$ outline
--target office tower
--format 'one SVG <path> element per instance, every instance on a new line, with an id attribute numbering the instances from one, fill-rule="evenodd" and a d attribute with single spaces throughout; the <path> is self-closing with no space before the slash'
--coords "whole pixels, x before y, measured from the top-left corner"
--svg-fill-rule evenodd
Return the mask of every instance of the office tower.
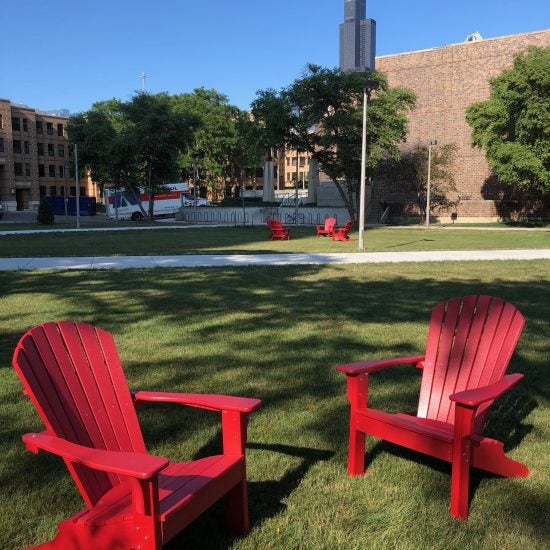
<path id="1" fill-rule="evenodd" d="M 340 24 L 340 70 L 347 72 L 375 68 L 376 42 L 376 22 L 371 19 L 366 19 L 366 0 L 344 0 L 344 23 Z"/>

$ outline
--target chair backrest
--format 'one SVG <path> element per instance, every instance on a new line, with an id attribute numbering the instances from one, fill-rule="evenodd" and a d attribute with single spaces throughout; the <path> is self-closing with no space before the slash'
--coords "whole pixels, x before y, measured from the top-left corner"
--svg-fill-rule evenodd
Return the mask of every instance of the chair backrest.
<path id="1" fill-rule="evenodd" d="M 523 315 L 512 305 L 501 299 L 485 296 L 470 295 L 465 297 L 452 299 L 433 308 L 430 323 L 420 394 L 418 413 L 419 417 L 448 422 L 453 422 L 455 404 L 449 400 L 449 396 L 459 391 L 481 387 L 496 382 L 503 377 L 520 336 L 525 322 Z M 476 419 L 476 428 L 483 427 L 491 401 L 479 407 Z"/>
<path id="2" fill-rule="evenodd" d="M 345 225 L 344 228 L 345 231 L 348 232 L 351 230 L 353 225 L 353 221 L 352 220 L 348 220 Z"/>
<path id="3" fill-rule="evenodd" d="M 132 399 L 112 335 L 105 331 L 87 324 L 68 321 L 45 323 L 32 329 L 22 336 L 16 348 L 13 359 L 13 365 L 22 381 L 26 394 L 30 397 L 45 425 L 48 432 L 71 442 L 99 449 L 132 452 L 146 452 L 145 446 Z M 87 505 L 92 506 L 108 490 L 122 481 L 118 475 L 99 472 L 83 466 L 65 461 Z"/>
<path id="4" fill-rule="evenodd" d="M 325 225 L 324 227 L 325 231 L 329 231 L 333 230 L 335 225 L 336 225 L 336 218 L 332 217 L 331 218 L 327 218 L 325 221 Z"/>

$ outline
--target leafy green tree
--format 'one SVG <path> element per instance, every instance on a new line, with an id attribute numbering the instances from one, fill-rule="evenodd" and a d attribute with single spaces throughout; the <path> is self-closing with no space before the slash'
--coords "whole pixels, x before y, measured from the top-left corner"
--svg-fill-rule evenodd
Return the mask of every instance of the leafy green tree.
<path id="1" fill-rule="evenodd" d="M 472 144 L 484 150 L 490 168 L 501 182 L 524 189 L 535 189 L 545 192 L 550 191 L 550 48 L 531 47 L 525 54 L 519 54 L 515 57 L 513 67 L 491 80 L 491 95 L 488 100 L 472 104 L 466 111 L 466 120 L 472 128 Z"/>
<path id="2" fill-rule="evenodd" d="M 362 73 L 344 73 L 336 69 L 328 69 L 309 64 L 303 76 L 278 92 L 271 90 L 259 91 L 252 107 L 254 118 L 263 125 L 263 147 L 286 147 L 310 154 L 318 163 L 320 168 L 335 184 L 352 219 L 357 219 L 355 207 L 359 186 L 361 159 L 363 96 L 364 83 L 367 78 L 377 80 L 380 86 L 369 102 L 367 129 L 367 170 L 371 171 L 385 157 L 399 158 L 398 144 L 406 139 L 408 128 L 407 113 L 415 104 L 415 94 L 406 88 L 390 88 L 384 75 L 376 72 Z"/>
<path id="3" fill-rule="evenodd" d="M 127 143 L 131 145 L 136 154 L 137 160 L 142 169 L 143 178 L 149 199 L 149 219 L 153 220 L 154 199 L 155 191 L 165 183 L 178 177 L 178 158 L 186 146 L 191 142 L 195 126 L 199 125 L 194 117 L 188 113 L 174 110 L 170 95 L 162 93 L 153 95 L 142 92 L 135 95 L 130 102 L 123 104 L 122 111 L 126 118 L 127 124 L 125 135 Z"/>
<path id="4" fill-rule="evenodd" d="M 418 144 L 410 150 L 402 153 L 399 159 L 388 159 L 381 162 L 376 171 L 376 177 L 393 184 L 398 183 L 401 190 L 408 192 L 415 196 L 417 208 L 424 217 L 426 213 L 428 169 L 429 152 L 426 145 Z M 451 167 L 454 161 L 457 148 L 455 143 L 438 145 L 432 148 L 431 161 L 430 188 L 430 202 L 431 208 L 436 210 L 446 209 L 458 205 L 458 200 L 450 200 L 449 194 L 457 191 L 456 185 Z"/>
<path id="5" fill-rule="evenodd" d="M 179 161 L 182 173 L 190 178 L 198 174 L 200 180 L 215 193 L 219 192 L 220 185 L 228 176 L 231 183 L 241 175 L 241 165 L 252 163 L 259 164 L 261 157 L 257 157 L 253 142 L 247 140 L 251 126 L 245 122 L 247 115 L 236 107 L 228 103 L 228 98 L 215 90 L 200 88 L 190 93 L 173 96 L 175 110 L 192 114 L 200 122 L 191 145 L 181 155 Z"/>
<path id="6" fill-rule="evenodd" d="M 72 117 L 68 128 L 70 140 L 79 143 L 79 158 L 81 166 L 86 166 L 91 172 L 92 178 L 100 183 L 112 183 L 116 186 L 124 186 L 135 194 L 139 193 L 138 187 L 145 187 L 150 198 L 148 215 L 151 220 L 153 216 L 155 191 L 171 180 L 179 177 L 178 158 L 192 140 L 194 132 L 199 122 L 191 113 L 175 109 L 171 97 L 166 93 L 156 94 L 138 93 L 129 101 L 124 103 L 117 100 L 95 103 L 90 110 Z"/>

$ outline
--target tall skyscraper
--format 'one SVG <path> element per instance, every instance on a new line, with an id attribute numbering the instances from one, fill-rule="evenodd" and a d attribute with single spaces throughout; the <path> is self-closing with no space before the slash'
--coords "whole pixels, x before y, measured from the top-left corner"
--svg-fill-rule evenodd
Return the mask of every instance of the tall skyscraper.
<path id="1" fill-rule="evenodd" d="M 375 68 L 376 42 L 376 22 L 372 19 L 366 19 L 366 0 L 344 0 L 344 23 L 340 24 L 340 70 L 347 72 Z"/>

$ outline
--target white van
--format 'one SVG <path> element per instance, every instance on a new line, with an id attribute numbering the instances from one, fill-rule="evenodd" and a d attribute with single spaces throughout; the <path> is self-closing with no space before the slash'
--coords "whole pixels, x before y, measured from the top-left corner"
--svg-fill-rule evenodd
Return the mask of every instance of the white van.
<path id="1" fill-rule="evenodd" d="M 147 216 L 149 205 L 149 196 L 142 189 L 140 189 L 139 202 L 133 194 L 125 190 L 117 191 L 110 189 L 106 189 L 104 193 L 106 212 L 106 218 L 111 219 L 141 221 L 144 217 L 144 211 Z M 188 183 L 171 183 L 163 185 L 163 190 L 155 194 L 154 203 L 154 216 L 173 215 L 183 206 L 185 206 L 186 198 L 190 194 Z"/>

